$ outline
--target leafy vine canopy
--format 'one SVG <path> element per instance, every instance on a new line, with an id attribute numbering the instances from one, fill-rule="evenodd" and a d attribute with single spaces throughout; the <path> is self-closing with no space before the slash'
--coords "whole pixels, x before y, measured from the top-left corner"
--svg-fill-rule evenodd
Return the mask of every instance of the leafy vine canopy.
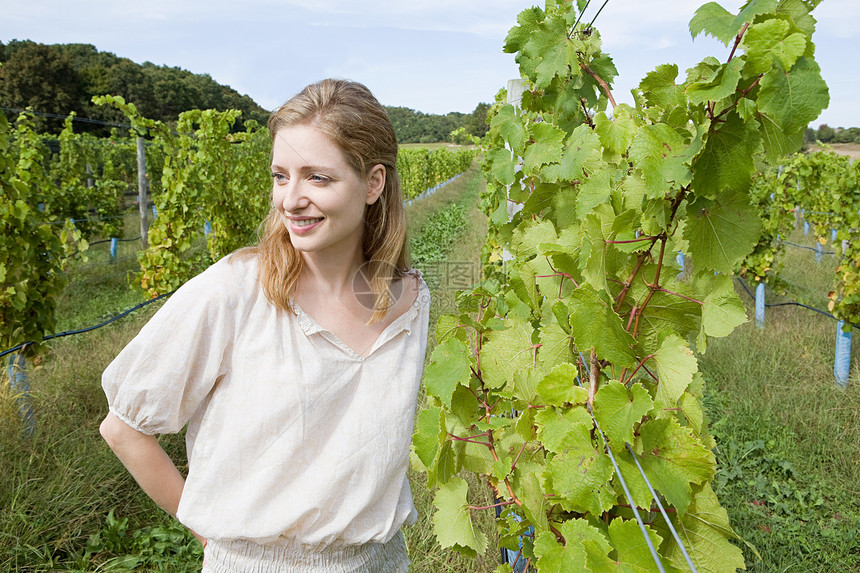
<path id="1" fill-rule="evenodd" d="M 660 65 L 633 90 L 634 105 L 616 105 L 610 88 L 618 72 L 610 56 L 602 51 L 599 31 L 582 18 L 588 2 L 550 2 L 523 11 L 506 38 L 505 51 L 516 55 L 525 88 L 521 100 L 509 103 L 503 90 L 491 110 L 483 167 L 489 185 L 482 202 L 491 226 L 483 252 L 484 280 L 459 297 L 459 312 L 439 319 L 436 346 L 425 376 L 429 406 L 419 414 L 414 442 L 414 462 L 428 473 L 428 486 L 436 489 L 434 521 L 439 542 L 469 554 L 483 553 L 489 542 L 473 525 L 473 512 L 489 509 L 470 506 L 463 470 L 481 475 L 496 492 L 500 543 L 542 571 L 653 571 L 660 560 L 665 570 L 732 571 L 745 565 L 725 512 L 710 486 L 716 467 L 702 401 L 704 383 L 695 354 L 706 352 L 708 337 L 727 335 L 747 318 L 729 277 L 758 243 L 763 228 L 750 196 L 754 175 L 764 165 L 799 149 L 805 127 L 828 105 L 828 91 L 814 58 L 812 0 L 750 0 L 735 14 L 713 2 L 701 6 L 690 23 L 691 35 L 709 34 L 727 46 L 723 54 L 707 58 L 682 74 L 675 64 Z M 693 265 L 682 273 L 674 253 L 687 253 Z M 659 517 L 651 487 L 670 519 Z"/>

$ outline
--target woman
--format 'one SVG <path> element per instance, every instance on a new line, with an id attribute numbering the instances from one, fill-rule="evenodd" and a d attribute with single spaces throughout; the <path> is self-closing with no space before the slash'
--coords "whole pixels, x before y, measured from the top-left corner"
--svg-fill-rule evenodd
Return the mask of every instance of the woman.
<path id="1" fill-rule="evenodd" d="M 104 372 L 103 383 L 111 411 L 101 425 L 102 435 L 143 489 L 157 504 L 190 528 L 205 546 L 204 571 L 216 573 L 256 571 L 407 571 L 409 561 L 400 527 L 416 520 L 406 473 L 413 419 L 427 341 L 429 293 L 418 271 L 408 271 L 402 194 L 396 169 L 397 142 L 385 110 L 363 85 L 346 81 L 326 80 L 305 88 L 271 115 L 273 204 L 260 244 L 225 257 L 178 290 Z M 184 480 L 153 435 L 179 431 L 185 424 L 189 471 Z"/>

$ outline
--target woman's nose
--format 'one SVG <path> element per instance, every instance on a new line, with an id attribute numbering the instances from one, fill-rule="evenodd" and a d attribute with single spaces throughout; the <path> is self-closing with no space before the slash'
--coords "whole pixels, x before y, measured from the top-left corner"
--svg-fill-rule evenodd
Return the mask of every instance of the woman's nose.
<path id="1" fill-rule="evenodd" d="M 288 182 L 284 185 L 280 186 L 280 206 L 286 213 L 293 213 L 307 207 L 309 200 L 304 190 L 304 186 L 299 182 L 293 180 Z"/>

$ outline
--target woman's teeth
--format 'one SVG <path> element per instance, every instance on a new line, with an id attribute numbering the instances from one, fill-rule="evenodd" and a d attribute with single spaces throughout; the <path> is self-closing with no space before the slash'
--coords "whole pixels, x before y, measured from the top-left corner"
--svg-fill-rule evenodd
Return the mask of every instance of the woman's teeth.
<path id="1" fill-rule="evenodd" d="M 318 219 L 313 219 L 297 220 L 294 222 L 297 226 L 302 227 L 314 224 L 322 220 L 322 218 L 316 218 Z"/>

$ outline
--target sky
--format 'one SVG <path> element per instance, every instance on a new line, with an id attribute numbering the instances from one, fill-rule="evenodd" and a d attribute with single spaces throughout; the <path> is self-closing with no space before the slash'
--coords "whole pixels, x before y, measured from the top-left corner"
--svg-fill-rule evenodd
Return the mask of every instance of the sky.
<path id="1" fill-rule="evenodd" d="M 364 2 L 341 0 L 149 0 L 142 2 L 107 0 L 5 0 L 0 25 L 0 41 L 27 39 L 42 43 L 85 43 L 140 63 L 147 61 L 208 74 L 271 111 L 306 85 L 325 77 L 342 77 L 365 83 L 383 104 L 408 107 L 426 113 L 471 112 L 479 102 L 492 102 L 497 91 L 519 75 L 513 54 L 503 53 L 504 39 L 520 11 L 533 5 L 527 0 L 372 0 Z M 687 25 L 701 2 L 684 0 L 610 0 L 595 22 L 607 51 L 613 58 L 619 73 L 612 91 L 617 102 L 633 103 L 629 92 L 650 71 L 663 63 L 676 63 L 682 72 L 710 54 L 724 61 L 730 50 L 710 37 L 691 38 Z M 832 127 L 860 127 L 860 25 L 860 0 L 823 0 L 813 14 L 819 20 L 815 35 L 816 57 L 830 90 L 830 105 L 811 126 L 826 123 Z M 722 0 L 728 11 L 737 12 L 741 0 Z M 584 17 L 590 20 L 602 2 L 593 0 Z"/>

